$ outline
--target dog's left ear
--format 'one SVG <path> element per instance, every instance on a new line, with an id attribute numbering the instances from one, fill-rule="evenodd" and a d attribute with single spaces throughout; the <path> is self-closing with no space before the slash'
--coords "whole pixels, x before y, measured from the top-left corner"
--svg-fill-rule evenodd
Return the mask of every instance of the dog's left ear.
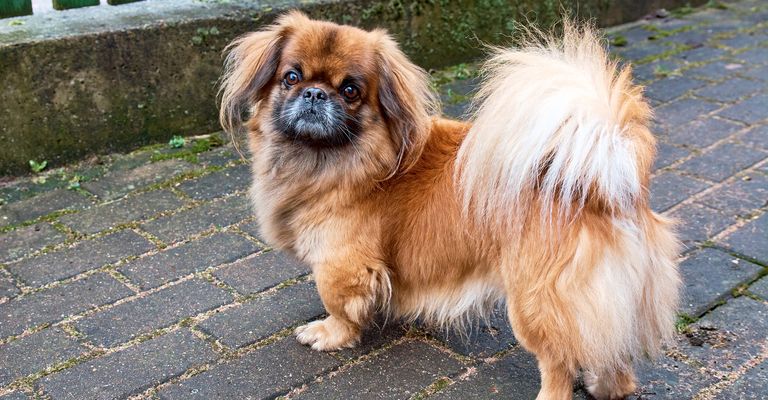
<path id="1" fill-rule="evenodd" d="M 378 95 L 381 108 L 390 132 L 398 148 L 398 162 L 391 174 L 406 171 L 415 164 L 421 155 L 430 131 L 430 118 L 438 110 L 438 100 L 429 85 L 429 76 L 423 69 L 412 63 L 400 49 L 395 41 L 383 31 L 378 30 L 374 32 L 380 34 L 378 53 L 380 69 L 380 76 L 378 84 Z"/>
<path id="2" fill-rule="evenodd" d="M 220 123 L 225 131 L 232 133 L 242 125 L 241 117 L 246 110 L 256 102 L 264 98 L 277 70 L 283 46 L 286 40 L 298 26 L 305 25 L 309 20 L 305 15 L 297 11 L 292 11 L 278 18 L 276 23 L 263 30 L 245 35 L 233 41 L 224 51 L 227 53 L 221 87 L 219 92 L 221 97 L 220 112 Z"/>

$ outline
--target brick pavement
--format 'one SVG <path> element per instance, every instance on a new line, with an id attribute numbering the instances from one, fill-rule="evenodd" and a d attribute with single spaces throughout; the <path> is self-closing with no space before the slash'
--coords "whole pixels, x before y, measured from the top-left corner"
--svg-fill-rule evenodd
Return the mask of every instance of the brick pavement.
<path id="1" fill-rule="evenodd" d="M 502 312 L 497 312 L 487 325 L 478 325 L 467 339 L 421 327 L 390 324 L 367 331 L 360 348 L 321 354 L 295 343 L 291 328 L 324 315 L 307 267 L 272 250 L 260 240 L 244 196 L 249 177 L 247 167 L 233 149 L 207 137 L 179 150 L 156 145 L 132 153 L 105 156 L 72 166 L 6 182 L 0 191 L 0 399 L 175 398 L 400 398 L 405 399 L 534 398 L 539 383 L 534 359 L 518 346 Z M 754 399 L 768 397 L 768 110 L 768 0 L 716 3 L 688 14 L 645 21 L 609 30 L 613 54 L 634 64 L 636 79 L 647 86 L 647 95 L 655 108 L 659 151 L 652 182 L 652 207 L 681 220 L 680 233 L 686 245 L 680 264 L 686 285 L 676 341 L 660 360 L 638 366 L 641 387 L 634 398 Z M 466 112 L 468 95 L 476 83 L 472 64 L 436 72 L 446 114 L 460 116 Z M 576 398 L 589 398 L 580 386 L 575 387 Z M 198 155 L 190 149 L 213 148 Z"/>

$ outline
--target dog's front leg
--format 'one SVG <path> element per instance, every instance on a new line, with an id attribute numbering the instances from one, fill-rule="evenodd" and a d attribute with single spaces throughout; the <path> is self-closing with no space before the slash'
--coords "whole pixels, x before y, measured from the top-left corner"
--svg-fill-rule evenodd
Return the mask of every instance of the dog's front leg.
<path id="1" fill-rule="evenodd" d="M 327 318 L 298 327 L 296 333 L 298 341 L 320 351 L 332 351 L 347 347 L 353 347 L 358 344 L 362 330 L 370 320 L 378 304 L 388 301 L 390 290 L 389 278 L 385 268 L 374 261 L 350 257 L 339 263 L 328 263 L 313 267 L 313 272 L 320 296 L 329 315 Z"/>

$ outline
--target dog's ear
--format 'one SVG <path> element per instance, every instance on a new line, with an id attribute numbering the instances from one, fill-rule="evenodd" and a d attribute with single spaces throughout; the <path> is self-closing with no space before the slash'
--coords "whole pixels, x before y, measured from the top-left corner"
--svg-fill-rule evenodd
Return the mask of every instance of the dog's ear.
<path id="1" fill-rule="evenodd" d="M 232 133 L 242 125 L 242 116 L 254 103 L 264 98 L 267 89 L 277 70 L 282 50 L 286 40 L 296 28 L 307 23 L 309 19 L 303 14 L 297 11 L 292 11 L 278 18 L 276 23 L 263 30 L 245 35 L 235 40 L 225 48 L 226 57 L 220 90 L 220 123 L 225 131 Z"/>
<path id="2" fill-rule="evenodd" d="M 414 165 L 421 155 L 429 134 L 431 116 L 438 111 L 438 103 L 435 95 L 429 85 L 429 76 L 423 69 L 412 63 L 399 48 L 394 40 L 383 31 L 374 31 L 380 35 L 378 53 L 380 68 L 380 76 L 378 84 L 378 97 L 384 118 L 398 150 L 398 162 L 391 174 L 404 172 Z"/>

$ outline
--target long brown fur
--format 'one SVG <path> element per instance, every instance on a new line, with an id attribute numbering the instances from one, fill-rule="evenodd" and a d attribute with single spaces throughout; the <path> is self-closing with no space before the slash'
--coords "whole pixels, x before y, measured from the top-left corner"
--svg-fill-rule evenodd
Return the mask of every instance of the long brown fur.
<path id="1" fill-rule="evenodd" d="M 669 222 L 648 209 L 647 183 L 655 145 L 646 127 L 650 113 L 639 90 L 630 84 L 628 70 L 617 75 L 590 31 L 567 27 L 564 40 L 534 43 L 526 50 L 500 50 L 480 97 L 476 125 L 437 117 L 435 96 L 429 89 L 427 73 L 410 62 L 386 33 L 312 20 L 294 11 L 281 17 L 274 25 L 236 40 L 230 47 L 222 88 L 221 123 L 230 132 L 238 131 L 241 115 L 248 112 L 247 127 L 254 179 L 250 195 L 266 241 L 310 264 L 329 318 L 297 328 L 297 340 L 320 351 L 354 346 L 378 308 L 395 317 L 459 326 L 472 316 L 483 315 L 497 300 L 506 300 L 510 321 L 520 343 L 537 356 L 543 378 L 539 399 L 571 398 L 573 380 L 581 369 L 592 394 L 599 398 L 620 398 L 635 390 L 632 362 L 640 355 L 657 351 L 672 330 L 679 280 L 674 263 L 678 247 Z M 601 137 L 593 136 L 595 151 L 579 164 L 557 164 L 558 144 L 584 129 L 577 117 L 568 117 L 542 146 L 541 160 L 524 165 L 531 175 L 507 178 L 516 172 L 494 164 L 518 156 L 526 133 L 502 123 L 500 114 L 522 112 L 515 108 L 538 107 L 537 98 L 521 99 L 504 90 L 505 86 L 523 84 L 514 75 L 526 73 L 525 65 L 551 65 L 549 57 L 568 63 L 584 62 L 589 79 L 605 78 L 606 93 L 596 93 L 598 121 L 607 127 Z M 315 86 L 335 96 L 342 82 L 352 75 L 365 80 L 360 100 L 344 105 L 362 129 L 347 145 L 317 148 L 287 138 L 276 126 L 275 109 L 291 92 Z M 285 73 L 299 64 L 304 79 L 289 91 L 280 84 Z M 615 177 L 589 169 L 596 156 L 622 170 Z M 630 161 L 597 154 L 599 146 L 628 150 Z M 603 116 L 602 99 L 606 110 L 615 110 L 617 116 Z"/>

